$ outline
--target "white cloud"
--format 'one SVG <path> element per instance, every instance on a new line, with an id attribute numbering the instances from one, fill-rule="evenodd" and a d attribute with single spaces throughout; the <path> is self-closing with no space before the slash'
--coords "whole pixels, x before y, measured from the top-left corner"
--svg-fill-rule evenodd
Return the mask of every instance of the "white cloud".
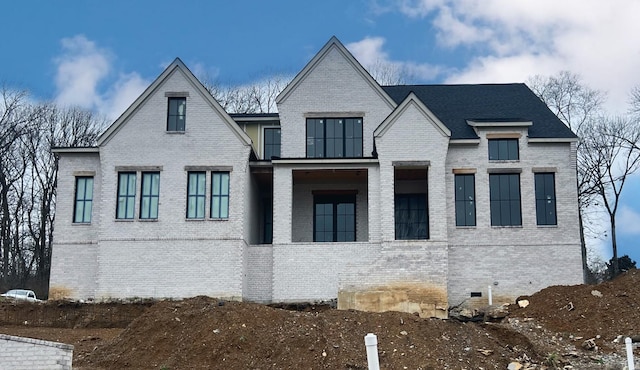
<path id="1" fill-rule="evenodd" d="M 609 97 L 607 108 L 613 113 L 619 113 L 627 109 L 626 103 L 629 90 L 640 83 L 640 75 L 637 71 L 640 60 L 640 23 L 636 20 L 640 11 L 640 0 L 619 0 L 615 2 L 596 0 L 550 0 L 528 1 L 498 0 L 392 0 L 398 11 L 412 18 L 425 18 L 435 30 L 438 43 L 445 48 L 469 47 L 482 52 L 460 71 L 449 76 L 448 82 L 486 82 L 523 81 L 535 74 L 548 75 L 567 70 L 580 74 L 591 87 L 606 91 Z"/>
<path id="2" fill-rule="evenodd" d="M 409 80 L 416 79 L 427 80 L 435 78 L 441 71 L 440 67 L 424 63 L 391 60 L 387 52 L 382 49 L 386 40 L 382 37 L 367 37 L 359 41 L 351 43 L 345 45 L 358 61 L 382 84 L 393 83 L 398 80 Z"/>
<path id="3" fill-rule="evenodd" d="M 640 213 L 629 207 L 624 204 L 617 215 L 617 228 L 621 234 L 634 235 L 640 235 Z"/>
<path id="4" fill-rule="evenodd" d="M 105 90 L 101 90 L 101 83 L 113 78 L 113 57 L 109 51 L 99 47 L 92 41 L 88 39 L 83 35 L 79 35 L 61 40 L 62 54 L 55 59 L 57 70 L 55 80 L 57 91 L 55 100 L 58 104 L 69 106 L 79 106 L 83 108 L 93 110 L 113 120 L 119 116 L 147 86 L 151 82 L 144 80 L 138 73 L 120 73 L 113 83 L 113 85 Z"/>

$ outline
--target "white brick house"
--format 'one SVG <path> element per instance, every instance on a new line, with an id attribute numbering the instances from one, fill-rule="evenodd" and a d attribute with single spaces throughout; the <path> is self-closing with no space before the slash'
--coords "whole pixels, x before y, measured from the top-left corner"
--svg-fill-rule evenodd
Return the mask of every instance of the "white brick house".
<path id="1" fill-rule="evenodd" d="M 489 285 L 495 302 L 509 301 L 550 285 L 580 283 L 582 278 L 577 209 L 575 137 L 524 84 L 379 86 L 337 39 L 333 37 L 278 96 L 278 114 L 227 114 L 179 59 L 173 62 L 101 136 L 95 148 L 56 148 L 60 163 L 51 280 L 51 288 L 67 291 L 71 298 L 180 297 L 203 295 L 267 302 L 323 301 L 338 298 L 339 308 L 415 311 L 424 316 L 446 316 L 448 306 L 486 304 Z"/>

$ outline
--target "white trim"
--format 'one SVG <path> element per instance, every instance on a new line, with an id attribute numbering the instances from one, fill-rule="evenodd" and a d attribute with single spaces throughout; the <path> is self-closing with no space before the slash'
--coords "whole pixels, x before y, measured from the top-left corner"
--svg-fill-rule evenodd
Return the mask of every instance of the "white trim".
<path id="1" fill-rule="evenodd" d="M 358 164 L 378 164 L 378 159 L 364 158 L 361 159 L 357 158 L 350 158 L 346 159 L 338 158 L 318 158 L 310 159 L 302 158 L 300 159 L 280 159 L 271 161 L 274 164 L 292 164 L 305 165 L 309 164 L 313 165 L 317 164 L 328 165 L 326 164 L 338 165 L 343 164 L 347 165 Z"/>
<path id="2" fill-rule="evenodd" d="M 498 122 L 492 121 L 480 122 L 472 120 L 467 120 L 467 125 L 474 127 L 526 127 L 534 125 L 532 121 L 518 121 Z"/>
<path id="3" fill-rule="evenodd" d="M 99 153 L 99 148 L 97 147 L 59 147 L 57 148 L 53 148 L 51 149 L 52 153 Z"/>
<path id="4" fill-rule="evenodd" d="M 450 144 L 455 145 L 476 145 L 480 144 L 480 139 L 451 139 L 449 142 Z"/>
<path id="5" fill-rule="evenodd" d="M 580 140 L 577 138 L 527 138 L 528 143 L 570 143 L 577 142 Z"/>

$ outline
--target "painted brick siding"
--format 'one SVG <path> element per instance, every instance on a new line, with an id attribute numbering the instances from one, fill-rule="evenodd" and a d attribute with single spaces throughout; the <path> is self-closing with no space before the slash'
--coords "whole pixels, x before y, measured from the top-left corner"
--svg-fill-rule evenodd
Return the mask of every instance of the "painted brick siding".
<path id="1" fill-rule="evenodd" d="M 71 345 L 41 340 L 0 334 L 0 368 L 4 369 L 19 370 L 72 370 L 73 345 Z"/>
<path id="2" fill-rule="evenodd" d="M 372 132 L 384 118 L 391 113 L 391 108 L 387 103 L 356 70 L 338 49 L 334 47 L 325 56 L 286 99 L 278 107 L 281 123 L 282 142 L 287 144 L 282 146 L 282 158 L 300 158 L 306 156 L 306 124 L 305 113 L 312 113 L 331 112 L 336 113 L 363 112 L 363 153 L 364 157 L 370 157 L 373 150 Z"/>
<path id="3" fill-rule="evenodd" d="M 273 249 L 271 245 L 255 245 L 253 246 L 246 246 L 244 253 L 245 259 L 244 278 L 245 284 L 243 288 L 243 299 L 256 302 L 272 302 L 273 276 Z"/>
<path id="4" fill-rule="evenodd" d="M 356 243 L 305 243 L 278 245 L 273 244 L 273 301 L 281 302 L 325 301 L 335 299 L 338 295 L 338 285 L 339 275 L 351 268 L 351 264 L 360 265 L 370 265 L 379 255 L 380 251 L 379 244 L 354 242 Z"/>
<path id="5" fill-rule="evenodd" d="M 56 220 L 54 229 L 50 281 L 50 288 L 64 291 L 73 298 L 86 298 L 95 296 L 97 273 L 97 252 L 98 234 L 101 212 L 100 202 L 101 186 L 101 179 L 98 153 L 59 154 L 59 160 L 58 185 L 56 207 Z M 95 172 L 93 192 L 92 218 L 90 224 L 76 224 L 72 222 L 73 218 L 75 195 L 75 175 L 82 171 Z"/>
<path id="6" fill-rule="evenodd" d="M 238 240 L 210 240 L 194 237 L 190 239 L 158 239 L 145 241 L 141 240 L 112 240 L 100 242 L 99 261 L 98 298 L 150 297 L 163 297 L 180 298 L 201 295 L 238 299 L 242 298 L 242 258 L 243 242 Z"/>

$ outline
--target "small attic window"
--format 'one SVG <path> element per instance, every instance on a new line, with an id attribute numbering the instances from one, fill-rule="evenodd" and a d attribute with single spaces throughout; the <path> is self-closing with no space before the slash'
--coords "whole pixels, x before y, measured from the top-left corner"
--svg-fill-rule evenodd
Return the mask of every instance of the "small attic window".
<path id="1" fill-rule="evenodd" d="M 184 132 L 186 125 L 186 97 L 182 96 L 183 97 L 168 97 L 168 104 L 167 127 L 167 132 Z"/>

